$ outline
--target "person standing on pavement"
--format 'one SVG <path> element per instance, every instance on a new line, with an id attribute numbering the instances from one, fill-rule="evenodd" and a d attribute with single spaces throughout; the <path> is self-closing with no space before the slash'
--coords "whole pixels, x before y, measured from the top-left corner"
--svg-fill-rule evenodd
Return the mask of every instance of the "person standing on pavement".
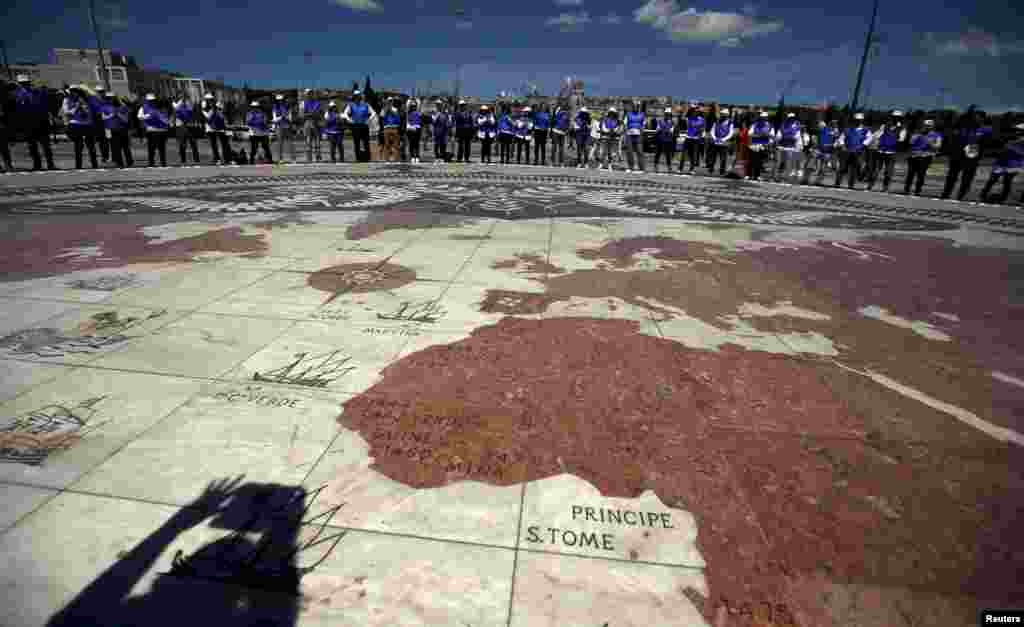
<path id="1" fill-rule="evenodd" d="M 698 164 L 699 158 L 699 153 L 703 151 L 701 145 L 704 141 L 706 128 L 706 120 L 702 113 L 698 110 L 696 102 L 691 102 L 686 118 L 686 127 L 685 142 L 686 156 L 690 162 L 689 174 L 693 174 Z M 684 160 L 681 154 L 679 171 L 683 172 Z"/>
<path id="2" fill-rule="evenodd" d="M 758 120 L 750 127 L 750 144 L 751 172 L 750 179 L 759 180 L 766 159 L 771 149 L 774 136 L 774 132 L 767 112 L 761 111 Z"/>
<path id="3" fill-rule="evenodd" d="M 908 159 L 908 170 L 904 188 L 904 194 L 910 194 L 911 185 L 915 187 L 915 195 L 920 196 L 928 169 L 933 159 L 938 153 L 942 146 L 942 135 L 935 130 L 935 124 L 933 120 L 925 120 L 923 124 L 923 130 L 916 130 L 911 135 L 909 142 L 910 153 Z"/>
<path id="4" fill-rule="evenodd" d="M 1013 181 L 1017 174 L 1024 169 L 1024 123 L 1014 126 L 1014 135 L 998 155 L 992 169 L 991 174 L 981 193 L 981 201 L 987 203 L 1001 204 L 1009 198 Z M 990 195 L 991 189 L 1000 178 L 1002 182 L 1002 190 L 999 196 L 993 199 Z"/>
<path id="5" fill-rule="evenodd" d="M 643 149 L 643 132 L 647 116 L 640 109 L 640 102 L 636 99 L 632 105 L 632 110 L 626 114 L 625 126 L 626 140 L 627 174 L 634 171 L 643 172 L 645 168 Z"/>
<path id="6" fill-rule="evenodd" d="M 304 99 L 301 104 L 301 113 L 303 121 L 303 133 L 306 149 L 307 162 L 313 162 L 314 154 L 318 163 L 321 159 L 321 148 L 320 144 L 321 136 L 320 122 L 322 117 L 321 104 L 316 98 L 312 89 L 306 89 Z"/>
<path id="7" fill-rule="evenodd" d="M 342 145 L 343 137 L 341 125 L 342 121 L 341 115 L 338 111 L 337 102 L 332 100 L 328 104 L 328 109 L 324 115 L 324 123 L 323 127 L 329 146 L 329 150 L 331 163 L 336 163 L 339 151 L 344 162 L 344 150 Z"/>
<path id="8" fill-rule="evenodd" d="M 444 101 L 438 100 L 435 104 L 436 110 L 432 117 L 433 135 L 434 145 L 435 165 L 440 165 L 447 162 L 449 158 L 447 151 L 448 141 L 452 131 L 453 122 L 452 118 L 447 111 L 447 106 Z"/>
<path id="9" fill-rule="evenodd" d="M 557 105 L 552 120 L 551 130 L 552 150 L 552 165 L 558 167 L 565 167 L 565 146 L 571 123 L 570 118 L 570 113 L 563 106 Z"/>
<path id="10" fill-rule="evenodd" d="M 520 110 L 515 119 L 516 149 L 517 165 L 522 165 L 522 158 L 525 152 L 526 165 L 530 165 L 530 146 L 532 139 L 532 122 L 531 117 L 532 109 L 528 106 Z"/>
<path id="11" fill-rule="evenodd" d="M 864 123 L 864 114 L 859 112 L 854 115 L 855 125 L 844 132 L 842 144 L 844 151 L 841 167 L 836 176 L 834 187 L 840 187 L 844 177 L 849 173 L 848 187 L 854 190 L 856 182 L 860 179 L 862 161 L 867 145 L 872 141 L 872 134 Z"/>
<path id="12" fill-rule="evenodd" d="M 474 123 L 473 114 L 468 110 L 468 106 L 466 100 L 459 100 L 458 105 L 458 109 L 454 117 L 455 133 L 457 147 L 456 162 L 469 163 L 471 147 L 474 132 L 473 121 Z"/>
<path id="13" fill-rule="evenodd" d="M 285 143 L 289 145 L 290 160 L 295 163 L 295 144 L 292 132 L 292 113 L 290 104 L 283 94 L 277 94 L 272 110 L 272 121 L 278 149 L 278 162 L 284 162 L 284 153 Z M 329 137 L 330 140 L 342 146 L 338 137 Z M 336 124 L 336 134 L 342 132 L 341 127 Z M 332 143 L 332 162 L 334 159 L 334 147 Z M 342 148 L 342 161 L 344 161 L 344 153 Z"/>
<path id="14" fill-rule="evenodd" d="M 205 130 L 210 143 L 215 165 L 226 165 L 232 161 L 231 151 L 227 135 L 226 122 L 223 113 L 211 93 L 206 93 L 204 97 L 201 111 L 205 124 Z M 152 161 L 152 152 L 150 156 Z"/>
<path id="15" fill-rule="evenodd" d="M 50 102 L 47 92 L 42 88 L 34 87 L 26 74 L 17 75 L 18 87 L 15 92 L 16 108 L 15 122 L 26 130 L 28 147 L 33 163 L 32 171 L 42 170 L 42 160 L 40 154 L 40 146 L 45 157 L 48 170 L 56 170 L 54 163 L 50 139 L 51 128 L 50 113 Z"/>
<path id="16" fill-rule="evenodd" d="M 101 109 L 101 117 L 110 137 L 110 147 L 112 158 L 118 168 L 132 167 L 134 164 L 131 152 L 131 131 L 130 126 L 132 117 L 130 108 L 119 98 L 111 97 L 109 94 Z"/>
<path id="17" fill-rule="evenodd" d="M 983 145 L 992 137 L 992 128 L 986 124 L 986 115 L 981 111 L 976 111 L 972 108 L 961 119 L 957 129 L 950 139 L 950 154 L 949 169 L 941 198 L 949 199 L 959 178 L 960 184 L 957 200 L 962 201 L 968 192 L 975 177 L 982 154 Z"/>
<path id="18" fill-rule="evenodd" d="M 780 178 L 791 177 L 796 174 L 800 164 L 800 158 L 803 151 L 803 131 L 802 126 L 795 113 L 790 112 L 775 136 L 779 151 L 779 161 L 774 178 L 774 182 L 779 182 Z"/>
<path id="19" fill-rule="evenodd" d="M 805 181 L 809 181 L 812 174 L 816 174 L 816 184 L 820 184 L 824 178 L 826 169 L 832 165 L 836 140 L 839 131 L 823 121 L 819 121 L 817 133 L 813 139 L 813 146 L 807 157 L 804 166 L 806 173 Z"/>
<path id="20" fill-rule="evenodd" d="M 409 109 L 406 118 L 406 126 L 405 130 L 407 141 L 409 148 L 409 156 L 410 162 L 416 164 L 420 163 L 420 148 L 423 124 L 422 114 L 419 110 L 419 104 L 417 100 L 410 100 L 408 104 Z"/>
<path id="21" fill-rule="evenodd" d="M 497 133 L 497 123 L 494 116 L 487 105 L 482 105 L 475 122 L 478 138 L 481 142 L 481 163 L 491 164 L 491 150 L 493 142 Z"/>
<path id="22" fill-rule="evenodd" d="M 169 117 L 167 113 L 158 103 L 155 94 L 149 93 L 139 111 L 139 119 L 143 122 L 146 134 L 149 167 L 155 167 L 155 155 L 159 153 L 161 166 L 166 168 L 166 146 L 169 127 Z"/>
<path id="23" fill-rule="evenodd" d="M 74 144 L 76 169 L 83 169 L 83 146 L 88 149 L 91 166 L 94 170 L 98 168 L 95 141 L 95 115 L 82 88 L 78 85 L 70 87 L 64 99 L 62 111 L 67 127 L 67 134 Z"/>
<path id="24" fill-rule="evenodd" d="M 882 126 L 875 128 L 868 124 L 869 139 L 864 151 L 861 174 L 858 181 L 863 182 L 869 182 L 875 178 L 879 160 L 878 157 L 878 145 L 881 135 Z"/>
<path id="25" fill-rule="evenodd" d="M 93 133 L 96 143 L 99 148 L 100 161 L 105 166 L 110 160 L 110 149 L 107 131 L 103 123 L 101 112 L 107 96 L 105 88 L 101 85 L 96 85 L 93 90 L 95 94 L 87 94 L 87 100 L 91 109 L 94 113 L 94 120 Z"/>
<path id="26" fill-rule="evenodd" d="M 903 126 L 903 112 L 895 109 L 891 114 L 889 121 L 880 128 L 877 134 L 877 150 L 875 168 L 869 180 L 867 189 L 872 190 L 877 180 L 880 170 L 883 175 L 883 192 L 888 192 L 894 171 L 896 151 L 906 142 L 906 130 Z"/>
<path id="27" fill-rule="evenodd" d="M 531 121 L 533 130 L 532 131 L 534 147 L 534 153 L 533 166 L 537 165 L 546 166 L 546 153 L 547 143 L 551 125 L 551 115 L 546 105 L 541 105 L 533 115 Z"/>
<path id="28" fill-rule="evenodd" d="M 600 125 L 600 139 L 602 147 L 599 168 L 602 163 L 606 164 L 609 171 L 613 171 L 613 160 L 619 148 L 623 129 L 622 124 L 619 119 L 618 110 L 614 107 L 610 107 Z"/>
<path id="29" fill-rule="evenodd" d="M 711 130 L 710 144 L 708 148 L 708 171 L 709 175 L 713 174 L 716 161 L 720 158 L 719 175 L 724 176 L 736 134 L 736 130 L 734 122 L 730 115 L 729 109 L 722 109 L 719 113 L 719 118 Z"/>
<path id="30" fill-rule="evenodd" d="M 400 156 L 401 114 L 397 107 L 397 98 L 390 98 L 382 115 L 384 143 L 384 161 L 387 163 L 395 163 L 399 162 Z"/>
<path id="31" fill-rule="evenodd" d="M 661 156 L 664 155 L 666 164 L 666 173 L 671 173 L 671 164 L 675 148 L 676 139 L 675 134 L 676 130 L 671 107 L 666 107 L 663 112 L 663 117 L 655 121 L 655 145 L 654 172 L 658 174 L 658 166 Z"/>
<path id="32" fill-rule="evenodd" d="M 576 136 L 577 158 L 577 168 L 582 169 L 589 165 L 587 148 L 590 141 L 592 119 L 589 110 L 585 106 L 580 108 L 575 117 L 573 124 L 573 129 Z"/>
<path id="33" fill-rule="evenodd" d="M 186 157 L 187 149 L 190 145 L 195 165 L 199 163 L 199 156 L 195 128 L 196 117 L 195 112 L 186 92 L 182 92 L 179 97 L 173 104 L 172 110 L 173 114 L 172 122 L 178 146 L 181 167 L 188 163 Z"/>
<path id="34" fill-rule="evenodd" d="M 510 164 L 513 150 L 512 148 L 515 137 L 515 125 L 510 112 L 510 106 L 506 103 L 502 105 L 502 112 L 498 120 L 497 130 L 498 130 L 499 150 L 500 164 L 505 165 Z"/>
<path id="35" fill-rule="evenodd" d="M 369 130 L 371 125 L 377 125 L 377 114 L 369 104 L 365 102 L 362 93 L 356 89 L 353 93 L 353 102 L 348 105 L 343 114 L 343 119 L 350 127 L 352 131 L 356 162 L 370 162 L 370 137 Z"/>
<path id="36" fill-rule="evenodd" d="M 10 132 L 10 122 L 14 107 L 13 104 L 13 95 L 14 85 L 4 82 L 2 90 L 0 93 L 0 159 L 2 159 L 2 163 L 0 163 L 0 173 L 13 172 L 13 168 L 9 144 Z"/>
<path id="37" fill-rule="evenodd" d="M 257 158 L 257 148 L 262 147 L 266 164 L 273 164 L 269 142 L 270 128 L 267 117 L 258 101 L 253 100 L 250 104 L 250 109 L 246 118 L 246 126 L 248 127 L 250 143 L 250 164 L 256 164 Z M 317 131 L 319 134 L 319 120 L 317 120 Z"/>

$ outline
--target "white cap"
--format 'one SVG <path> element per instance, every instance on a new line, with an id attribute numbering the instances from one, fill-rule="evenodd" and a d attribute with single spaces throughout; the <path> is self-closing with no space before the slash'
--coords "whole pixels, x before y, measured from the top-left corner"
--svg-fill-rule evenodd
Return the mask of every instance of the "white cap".
<path id="1" fill-rule="evenodd" d="M 788 118 L 792 118 L 796 117 L 796 114 L 793 112 L 789 112 L 786 117 Z"/>
<path id="2" fill-rule="evenodd" d="M 762 118 L 768 118 L 769 116 L 767 112 L 763 111 L 761 111 L 759 117 Z"/>
<path id="3" fill-rule="evenodd" d="M 582 107 L 581 107 L 579 111 L 582 112 L 589 112 L 588 108 L 584 106 Z"/>
<path id="4" fill-rule="evenodd" d="M 214 100 L 214 96 L 210 93 L 206 93 L 204 96 L 204 100 Z"/>
<path id="5" fill-rule="evenodd" d="M 277 96 L 276 94 L 276 100 L 280 100 L 278 101 L 284 100 L 284 96 L 282 94 L 278 94 Z"/>
<path id="6" fill-rule="evenodd" d="M 532 111 L 531 107 L 528 106 L 523 109 L 524 112 L 532 112 Z"/>
<path id="7" fill-rule="evenodd" d="M 930 120 L 925 120 L 924 123 L 925 126 L 934 126 L 934 121 L 929 119 Z"/>
<path id="8" fill-rule="evenodd" d="M 336 101 L 333 101 L 333 100 L 328 103 L 329 105 L 329 107 L 335 107 L 337 106 Z"/>
<path id="9" fill-rule="evenodd" d="M 608 109 L 608 113 L 617 113 L 617 109 L 615 107 L 611 107 Z"/>
<path id="10" fill-rule="evenodd" d="M 895 110 L 891 113 L 893 117 L 903 117 L 903 112 L 899 110 Z"/>
<path id="11" fill-rule="evenodd" d="M 481 105 L 480 108 L 482 110 L 489 110 L 489 109 L 488 105 L 484 104 L 485 105 Z"/>
<path id="12" fill-rule="evenodd" d="M 819 121 L 818 126 L 822 128 L 825 128 L 827 125 L 825 121 L 823 120 L 821 121 Z"/>
<path id="13" fill-rule="evenodd" d="M 353 92 L 353 96 L 358 96 L 362 95 L 362 92 L 360 90 L 356 90 Z"/>
<path id="14" fill-rule="evenodd" d="M 720 114 L 723 115 L 728 115 L 730 114 L 730 110 L 726 108 L 720 110 Z"/>
<path id="15" fill-rule="evenodd" d="M 307 88 L 307 89 L 303 90 L 305 91 L 303 92 L 307 94 L 312 93 L 312 89 Z"/>
<path id="16" fill-rule="evenodd" d="M 255 101 L 255 100 L 250 103 L 250 106 L 255 107 L 256 107 L 260 106 L 258 101 Z"/>
<path id="17" fill-rule="evenodd" d="M 97 85 L 94 89 L 94 91 L 99 92 L 104 92 L 106 91 L 103 85 Z"/>
<path id="18" fill-rule="evenodd" d="M 18 74 L 16 78 L 17 82 L 27 82 L 30 80 L 27 74 Z"/>
<path id="19" fill-rule="evenodd" d="M 1016 129 L 1020 130 L 1024 130 L 1024 123 L 1020 123 L 1015 126 Z"/>
<path id="20" fill-rule="evenodd" d="M 664 113 L 672 113 L 672 111 L 673 111 L 671 107 L 667 107 L 664 109 Z"/>
<path id="21" fill-rule="evenodd" d="M 462 105 L 467 104 L 465 100 L 461 100 L 457 103 L 460 105 Z"/>
<path id="22" fill-rule="evenodd" d="M 156 96 L 154 94 L 150 93 L 146 95 L 145 100 L 150 101 L 156 100 Z"/>
<path id="23" fill-rule="evenodd" d="M 854 115 L 854 119 L 857 120 L 861 120 L 865 119 L 865 117 L 863 113 L 859 113 L 859 112 Z"/>

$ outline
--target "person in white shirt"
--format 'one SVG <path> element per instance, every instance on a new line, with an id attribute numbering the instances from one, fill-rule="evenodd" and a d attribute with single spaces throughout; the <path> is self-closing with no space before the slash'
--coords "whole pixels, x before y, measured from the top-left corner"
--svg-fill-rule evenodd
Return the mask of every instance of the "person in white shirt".
<path id="1" fill-rule="evenodd" d="M 285 143 L 289 143 L 291 162 L 295 162 L 295 147 L 294 136 L 292 132 L 292 124 L 293 120 L 292 109 L 290 105 L 283 94 L 277 94 L 275 98 L 275 102 L 272 109 L 272 117 L 273 127 L 278 149 L 278 162 L 283 162 L 284 158 L 284 149 Z"/>
<path id="2" fill-rule="evenodd" d="M 789 112 L 781 127 L 775 134 L 775 139 L 778 150 L 779 161 L 774 178 L 775 182 L 783 180 L 788 176 L 797 176 L 804 143 L 804 134 L 802 125 L 794 112 Z"/>
<path id="3" fill-rule="evenodd" d="M 155 94 L 148 93 L 138 114 L 138 118 L 143 121 L 146 133 L 149 168 L 155 166 L 154 157 L 158 152 L 162 168 L 166 166 L 166 145 L 169 126 L 169 115 L 163 107 L 158 105 Z"/>
<path id="4" fill-rule="evenodd" d="M 369 128 L 377 128 L 378 115 L 368 103 L 364 102 L 363 96 L 359 90 L 354 90 L 353 95 L 353 102 L 346 106 L 342 116 L 346 123 L 351 127 L 352 131 L 356 161 L 361 162 L 370 162 L 370 150 L 369 146 L 370 136 Z"/>
<path id="5" fill-rule="evenodd" d="M 178 144 L 180 161 L 182 166 L 186 165 L 187 148 L 190 144 L 194 163 L 199 165 L 199 156 L 194 125 L 197 118 L 196 113 L 188 97 L 188 93 L 183 91 L 179 95 L 178 99 L 174 101 L 172 106 L 174 133 Z"/>

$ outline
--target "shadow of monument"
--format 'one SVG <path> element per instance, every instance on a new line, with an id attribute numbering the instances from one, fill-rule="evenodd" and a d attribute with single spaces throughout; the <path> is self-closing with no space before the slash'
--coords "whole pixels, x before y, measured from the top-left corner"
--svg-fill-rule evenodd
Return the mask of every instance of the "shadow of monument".
<path id="1" fill-rule="evenodd" d="M 174 515 L 87 586 L 46 624 L 50 627 L 138 627 L 197 625 L 284 627 L 295 625 L 300 611 L 300 579 L 328 557 L 346 532 L 325 533 L 326 525 L 339 507 L 332 508 L 312 519 L 304 519 L 320 490 L 308 494 L 303 487 L 241 482 L 241 478 L 212 482 L 200 497 Z M 211 530 L 228 530 L 232 532 L 205 545 L 188 555 L 177 549 L 169 572 L 157 573 L 147 591 L 136 595 L 132 592 L 179 535 L 204 524 Z M 320 546 L 310 564 L 298 565 L 301 552 Z"/>

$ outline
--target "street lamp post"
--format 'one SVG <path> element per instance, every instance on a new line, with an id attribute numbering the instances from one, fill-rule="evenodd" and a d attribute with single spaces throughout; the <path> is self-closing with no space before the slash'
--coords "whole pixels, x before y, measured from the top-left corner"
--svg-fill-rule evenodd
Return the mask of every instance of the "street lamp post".
<path id="1" fill-rule="evenodd" d="M 863 78 L 864 70 L 872 44 L 879 2 L 876 0 L 874 2 L 872 16 L 859 69 L 850 107 L 850 112 L 855 112 L 858 105 L 859 94 Z"/>
<path id="2" fill-rule="evenodd" d="M 102 81 L 108 94 L 110 91 L 110 87 L 109 74 L 106 65 L 97 21 L 95 15 L 95 0 L 90 0 L 89 7 L 90 16 L 96 38 L 97 48 L 102 75 Z"/>

